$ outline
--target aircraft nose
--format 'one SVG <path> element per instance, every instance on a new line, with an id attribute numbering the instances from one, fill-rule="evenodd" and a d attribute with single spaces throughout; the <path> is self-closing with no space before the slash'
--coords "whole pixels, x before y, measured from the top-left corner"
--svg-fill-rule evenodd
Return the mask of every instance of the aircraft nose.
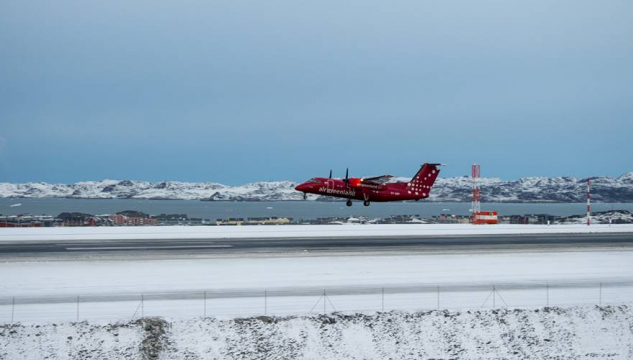
<path id="1" fill-rule="evenodd" d="M 295 189 L 297 191 L 303 191 L 305 188 L 305 184 L 300 184 L 296 186 Z"/>

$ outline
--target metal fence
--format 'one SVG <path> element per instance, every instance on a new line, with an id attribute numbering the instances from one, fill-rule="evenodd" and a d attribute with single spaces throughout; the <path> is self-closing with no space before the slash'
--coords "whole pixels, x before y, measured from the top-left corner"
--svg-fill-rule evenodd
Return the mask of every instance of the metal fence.
<path id="1" fill-rule="evenodd" d="M 492 284 L 471 284 L 457 283 L 440 285 L 420 284 L 405 284 L 380 287 L 368 285 L 319 287 L 313 286 L 267 289 L 214 289 L 194 291 L 174 291 L 43 296 L 0 296 L 0 323 L 51 321 L 120 320 L 152 316 L 159 316 L 171 318 L 184 318 L 218 316 L 295 315 L 313 313 L 384 311 L 457 310 L 491 308 L 532 308 L 557 306 L 622 304 L 633 302 L 633 280 L 623 279 L 614 281 L 531 282 L 527 283 L 499 282 Z"/>

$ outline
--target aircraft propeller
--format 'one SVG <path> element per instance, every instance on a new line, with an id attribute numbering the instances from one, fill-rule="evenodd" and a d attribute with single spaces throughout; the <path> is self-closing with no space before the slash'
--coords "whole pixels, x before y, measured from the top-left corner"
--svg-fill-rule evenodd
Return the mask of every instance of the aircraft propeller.
<path id="1" fill-rule="evenodd" d="M 332 170 L 330 170 L 329 177 L 329 179 L 332 179 Z"/>

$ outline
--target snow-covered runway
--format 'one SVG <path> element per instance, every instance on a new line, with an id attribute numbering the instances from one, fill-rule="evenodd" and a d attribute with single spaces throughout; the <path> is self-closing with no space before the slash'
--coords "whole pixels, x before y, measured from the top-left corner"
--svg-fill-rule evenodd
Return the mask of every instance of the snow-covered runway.
<path id="1" fill-rule="evenodd" d="M 489 307 L 535 307 L 549 305 L 597 304 L 619 304 L 633 301 L 633 250 L 595 251 L 468 253 L 397 255 L 293 256 L 259 256 L 173 260 L 65 261 L 19 262 L 0 263 L 0 270 L 3 280 L 0 284 L 0 322 L 20 321 L 25 322 L 85 319 L 129 319 L 134 315 L 175 317 L 214 316 L 229 317 L 268 314 L 304 314 L 309 312 L 338 311 L 414 310 L 439 308 L 459 309 Z M 324 289 L 327 293 L 325 305 L 322 297 Z M 17 306 L 12 306 L 14 296 Z"/>
<path id="2" fill-rule="evenodd" d="M 568 225 L 546 226 L 526 225 L 473 226 L 469 225 L 345 225 L 339 226 L 168 227 L 0 229 L 0 248 L 32 243 L 76 249 L 90 245 L 100 248 L 123 247 L 127 252 L 109 259 L 97 258 L 89 252 L 82 257 L 50 258 L 46 261 L 19 257 L 0 262 L 0 322 L 20 321 L 25 322 L 89 319 L 127 319 L 140 316 L 190 317 L 208 315 L 228 317 L 268 314 L 304 314 L 309 312 L 444 309 L 459 309 L 487 307 L 534 307 L 550 305 L 601 304 L 617 304 L 633 302 L 633 249 L 626 243 L 608 243 L 605 239 L 620 237 L 626 241 L 633 230 L 631 225 L 596 226 Z M 200 246 L 214 246 L 213 251 L 224 251 L 223 241 L 282 243 L 287 244 L 298 239 L 313 239 L 315 249 L 335 237 L 362 242 L 369 238 L 387 241 L 417 237 L 419 241 L 426 237 L 441 236 L 436 245 L 450 250 L 431 252 L 424 250 L 412 252 L 410 247 L 394 248 L 388 253 L 378 248 L 366 253 L 349 246 L 347 252 L 304 252 L 300 247 L 291 252 L 281 251 L 262 253 L 235 252 L 217 256 L 191 256 L 202 250 Z M 539 238 L 529 247 L 516 246 L 499 252 L 497 248 L 447 247 L 448 238 L 458 239 L 480 234 L 482 239 L 495 237 Z M 163 254 L 159 257 L 138 257 L 150 241 L 163 242 L 162 247 L 186 243 L 190 252 L 178 258 Z M 591 248 L 566 245 L 555 248 L 546 245 L 564 236 L 588 239 L 597 244 Z M 129 246 L 141 251 L 132 255 Z"/>
<path id="3" fill-rule="evenodd" d="M 570 225 L 514 225 L 475 226 L 468 224 L 415 224 L 393 225 L 366 224 L 368 225 L 292 225 L 270 226 L 202 226 L 180 227 L 176 226 L 164 227 L 86 227 L 26 228 L 0 229 L 0 242 L 34 240 L 32 241 L 113 240 L 165 239 L 234 239 L 247 238 L 276 239 L 306 237 L 313 238 L 344 237 L 386 237 L 456 235 L 500 235 L 547 234 L 633 233 L 633 225 L 594 225 L 590 226 L 574 224 Z"/>

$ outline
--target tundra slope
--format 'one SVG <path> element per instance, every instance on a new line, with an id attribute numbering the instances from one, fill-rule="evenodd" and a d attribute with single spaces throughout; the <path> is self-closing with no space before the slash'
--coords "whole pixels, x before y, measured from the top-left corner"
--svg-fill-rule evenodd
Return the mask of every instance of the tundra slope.
<path id="1" fill-rule="evenodd" d="M 80 182 L 72 184 L 26 183 L 0 183 L 0 198 L 44 198 L 119 199 L 190 200 L 229 201 L 263 201 L 302 200 L 303 194 L 294 190 L 297 183 L 289 181 L 268 181 L 256 182 L 238 186 L 230 186 L 212 182 L 178 182 L 172 181 L 152 182 L 129 180 L 104 180 Z M 507 182 L 497 178 L 481 178 L 483 200 L 487 202 L 581 202 L 585 200 L 586 179 L 570 177 L 529 177 Z M 633 171 L 616 178 L 606 177 L 592 177 L 592 200 L 599 202 L 633 202 Z M 464 202 L 471 201 L 470 178 L 469 177 L 438 178 L 427 201 L 445 201 Z M 308 200 L 332 200 L 331 198 L 309 195 Z M 403 177 L 393 179 L 393 181 L 409 181 Z"/>
<path id="2" fill-rule="evenodd" d="M 22 324 L 0 325 L 0 358 L 13 359 L 47 358 L 52 359 L 81 358 L 207 359 L 212 358 L 251 359 L 255 358 L 322 359 L 445 358 L 545 358 L 574 359 L 591 357 L 625 359 L 633 357 L 633 317 L 629 306 L 621 306 L 527 309 L 503 309 L 454 312 L 444 311 L 334 314 L 279 318 L 262 316 L 255 318 L 221 320 L 213 318 L 202 318 L 186 320 L 167 320 L 152 318 L 115 324 L 99 323 Z"/>

